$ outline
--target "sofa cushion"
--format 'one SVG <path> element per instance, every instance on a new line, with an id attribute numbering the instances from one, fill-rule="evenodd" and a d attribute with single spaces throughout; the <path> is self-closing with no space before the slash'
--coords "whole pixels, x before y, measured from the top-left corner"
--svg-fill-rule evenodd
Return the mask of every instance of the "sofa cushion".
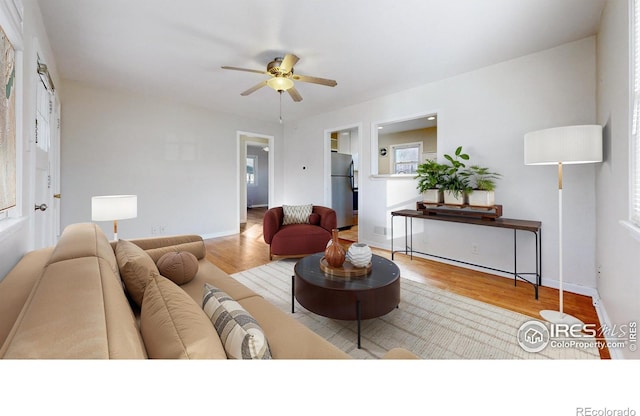
<path id="1" fill-rule="evenodd" d="M 308 224 L 295 224 L 281 227 L 279 231 L 274 236 L 271 242 L 271 252 L 275 255 L 294 255 L 311 254 L 324 251 L 328 242 L 331 238 L 331 233 L 325 229 L 321 227 Z"/>
<path id="2" fill-rule="evenodd" d="M 224 292 L 206 283 L 203 298 L 203 308 L 221 339 L 228 358 L 243 359 L 270 359 L 271 355 L 268 343 L 262 330 L 254 318 L 237 302 Z"/>
<path id="3" fill-rule="evenodd" d="M 114 275 L 108 263 L 100 258 L 89 256 L 55 262 L 47 266 L 32 291 L 4 346 L 0 351 L 0 357 L 13 359 L 18 358 L 66 359 L 79 358 L 87 359 L 108 358 L 145 358 L 146 356 L 134 317 L 123 291 L 118 277 Z"/>
<path id="4" fill-rule="evenodd" d="M 236 300 L 239 300 L 250 297 L 258 296 L 256 292 L 232 278 L 225 272 L 217 266 L 206 260 L 199 260 L 199 268 L 197 273 L 193 280 L 180 286 L 197 304 L 202 305 L 204 283 L 207 283 L 220 289 Z"/>
<path id="5" fill-rule="evenodd" d="M 153 273 L 160 274 L 155 263 L 149 255 L 142 249 L 136 245 L 126 240 L 118 240 L 115 251 L 121 278 L 130 297 L 140 306 L 141 305 L 146 286 Z"/>
<path id="6" fill-rule="evenodd" d="M 181 285 L 192 280 L 198 271 L 198 260 L 194 255 L 185 251 L 180 252 L 170 252 L 166 253 L 158 260 L 157 265 L 159 271 L 161 275 L 171 280 L 176 284 Z"/>
<path id="7" fill-rule="evenodd" d="M 269 342 L 270 351 L 274 359 L 350 359 L 349 355 L 292 317 L 290 313 L 284 312 L 273 304 L 259 296 L 255 296 L 238 301 L 243 308 L 253 316 L 263 330 Z"/>
<path id="8" fill-rule="evenodd" d="M 186 358 L 191 359 L 226 359 L 226 354 L 219 337 L 199 305 L 174 283 L 154 272 L 146 287 L 142 302 L 140 320 L 140 328 L 149 358 L 166 359 Z"/>
<path id="9" fill-rule="evenodd" d="M 282 205 L 284 215 L 283 220 L 283 225 L 296 224 L 304 224 L 309 223 L 309 218 L 312 213 L 313 207 L 312 203 L 305 205 Z"/>

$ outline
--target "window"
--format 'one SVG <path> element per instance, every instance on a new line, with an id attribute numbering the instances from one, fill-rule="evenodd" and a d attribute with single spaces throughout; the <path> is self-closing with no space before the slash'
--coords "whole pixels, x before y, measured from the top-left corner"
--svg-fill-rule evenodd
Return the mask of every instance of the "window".
<path id="1" fill-rule="evenodd" d="M 257 156 L 247 156 L 246 161 L 246 177 L 247 185 L 253 186 L 257 186 L 257 180 L 256 176 L 257 172 Z"/>
<path id="2" fill-rule="evenodd" d="M 391 152 L 392 156 L 391 161 L 392 165 L 391 168 L 391 172 L 395 174 L 415 174 L 419 163 L 420 163 L 420 156 L 422 153 L 422 143 L 405 143 L 407 144 L 393 145 L 391 147 Z"/>
<path id="3" fill-rule="evenodd" d="M 633 44 L 632 48 L 633 58 L 633 108 L 630 153 L 631 154 L 630 167 L 631 198 L 630 205 L 630 221 L 636 226 L 640 227 L 640 124 L 640 25 L 640 0 L 636 0 L 633 4 Z"/>

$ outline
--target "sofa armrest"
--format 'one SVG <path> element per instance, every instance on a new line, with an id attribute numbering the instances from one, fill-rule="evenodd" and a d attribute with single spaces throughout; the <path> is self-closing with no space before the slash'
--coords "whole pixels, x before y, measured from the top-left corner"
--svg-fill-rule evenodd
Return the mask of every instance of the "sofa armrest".
<path id="1" fill-rule="evenodd" d="M 203 238 L 198 235 L 177 235 L 175 236 L 156 237 L 135 239 L 128 240 L 147 252 L 156 263 L 164 253 L 175 251 L 188 251 L 195 255 L 198 260 L 206 257 L 206 249 Z"/>
<path id="2" fill-rule="evenodd" d="M 332 208 L 321 206 L 314 206 L 312 211 L 320 216 L 320 226 L 330 232 L 337 227 L 337 219 L 336 212 Z"/>
<path id="3" fill-rule="evenodd" d="M 266 211 L 263 220 L 263 238 L 267 244 L 271 244 L 273 237 L 277 232 L 282 224 L 284 215 L 282 207 L 275 207 Z"/>
<path id="4" fill-rule="evenodd" d="M 383 359 L 418 359 L 420 358 L 411 352 L 403 348 L 394 348 L 390 350 L 383 356 Z"/>

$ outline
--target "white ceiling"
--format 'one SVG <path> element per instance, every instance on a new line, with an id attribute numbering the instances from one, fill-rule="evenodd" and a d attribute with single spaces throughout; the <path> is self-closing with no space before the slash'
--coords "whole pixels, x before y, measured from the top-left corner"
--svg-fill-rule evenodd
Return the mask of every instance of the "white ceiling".
<path id="1" fill-rule="evenodd" d="M 304 100 L 295 104 L 288 95 L 282 95 L 283 117 L 290 120 L 358 103 L 386 94 L 448 77 L 596 34 L 605 0 L 314 0 L 239 0 L 233 1 L 187 0 L 38 0 L 60 77 L 105 87 L 122 88 L 190 103 L 217 111 L 276 121 L 279 113 L 279 96 L 267 86 L 244 98 L 239 93 L 265 79 L 266 75 L 220 69 L 224 65 L 263 70 L 274 57 L 292 53 L 301 58 L 294 68 L 297 74 L 336 79 L 338 86 L 330 87 L 298 82 L 296 86 Z"/>

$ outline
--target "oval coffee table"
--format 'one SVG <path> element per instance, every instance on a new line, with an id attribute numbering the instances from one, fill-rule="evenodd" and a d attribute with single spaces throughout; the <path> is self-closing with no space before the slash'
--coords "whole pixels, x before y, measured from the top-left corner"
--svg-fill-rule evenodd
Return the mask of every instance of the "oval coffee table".
<path id="1" fill-rule="evenodd" d="M 361 320 L 383 316 L 399 306 L 400 298 L 400 272 L 398 266 L 389 260 L 377 255 L 373 255 L 371 272 L 365 276 L 353 277 L 338 277 L 325 274 L 320 267 L 320 261 L 325 255 L 321 252 L 303 258 L 296 263 L 292 280 L 292 314 L 294 310 L 294 300 L 298 301 L 304 308 L 319 315 L 333 319 L 357 321 L 357 338 L 358 349 L 361 345 L 360 338 Z"/>

